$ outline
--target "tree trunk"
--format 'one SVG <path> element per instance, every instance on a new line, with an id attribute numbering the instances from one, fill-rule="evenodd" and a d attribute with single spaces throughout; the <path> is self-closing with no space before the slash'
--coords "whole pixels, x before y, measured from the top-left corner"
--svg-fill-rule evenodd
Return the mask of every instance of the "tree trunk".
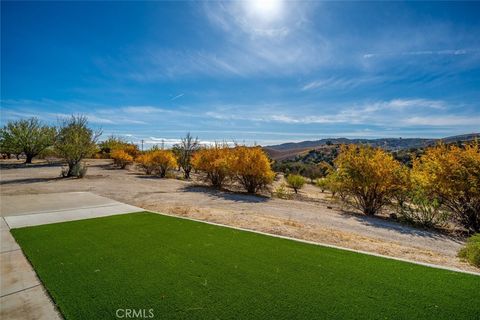
<path id="1" fill-rule="evenodd" d="M 473 209 L 468 209 L 464 210 L 463 214 L 462 215 L 461 221 L 465 228 L 472 233 L 480 232 L 480 214 Z"/>
<path id="2" fill-rule="evenodd" d="M 190 173 L 191 169 L 184 169 L 184 178 L 188 180 L 189 178 L 190 180 Z"/>
<path id="3" fill-rule="evenodd" d="M 160 168 L 159 172 L 159 176 L 162 178 L 165 178 L 166 174 L 166 172 L 167 170 L 163 168 Z"/>
<path id="4" fill-rule="evenodd" d="M 79 162 L 69 162 L 68 165 L 68 170 L 67 177 L 70 177 L 74 176 L 74 170 L 78 163 Z"/>
<path id="5" fill-rule="evenodd" d="M 27 164 L 31 164 L 32 163 L 33 155 L 29 154 L 26 154 L 26 159 L 25 163 Z"/>

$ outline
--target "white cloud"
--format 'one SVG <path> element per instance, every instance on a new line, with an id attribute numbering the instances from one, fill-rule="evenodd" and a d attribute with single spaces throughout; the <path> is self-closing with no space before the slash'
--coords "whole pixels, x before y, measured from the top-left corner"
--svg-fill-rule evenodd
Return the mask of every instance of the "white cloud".
<path id="1" fill-rule="evenodd" d="M 465 130 L 479 130 L 474 126 L 480 123 L 478 114 L 472 114 L 468 116 L 459 113 L 459 105 L 449 105 L 446 101 L 418 98 L 409 99 L 395 99 L 384 101 L 377 101 L 353 105 L 331 106 L 326 109 L 311 105 L 295 106 L 294 111 L 287 105 L 280 105 L 258 106 L 246 114 L 243 106 L 231 107 L 221 107 L 214 111 L 207 112 L 206 116 L 221 120 L 282 123 L 294 125 L 339 124 L 347 126 L 353 125 L 400 128 L 414 128 L 419 126 L 428 127 L 457 127 L 463 125 Z"/>

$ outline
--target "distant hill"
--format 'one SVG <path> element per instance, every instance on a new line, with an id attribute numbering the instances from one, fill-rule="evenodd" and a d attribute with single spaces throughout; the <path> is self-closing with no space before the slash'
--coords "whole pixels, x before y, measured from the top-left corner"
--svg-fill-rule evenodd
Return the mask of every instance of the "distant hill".
<path id="1" fill-rule="evenodd" d="M 319 149 L 329 145 L 348 144 L 363 144 L 375 147 L 380 147 L 393 152 L 407 149 L 427 147 L 441 141 L 445 143 L 449 143 L 465 141 L 470 141 L 476 138 L 480 139 L 480 133 L 474 133 L 468 134 L 447 137 L 439 139 L 413 138 L 391 138 L 369 139 L 330 138 L 311 141 L 294 142 L 264 147 L 264 149 L 273 160 L 283 160 L 292 159 L 298 156 L 307 154 L 310 150 Z"/>

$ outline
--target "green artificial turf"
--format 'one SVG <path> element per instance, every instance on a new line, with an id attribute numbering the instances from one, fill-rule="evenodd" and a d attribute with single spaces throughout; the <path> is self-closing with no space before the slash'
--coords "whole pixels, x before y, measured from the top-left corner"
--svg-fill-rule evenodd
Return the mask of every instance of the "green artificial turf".
<path id="1" fill-rule="evenodd" d="M 116 309 L 153 309 L 154 319 L 387 319 L 480 319 L 480 277 L 438 269 L 325 247 L 313 245 L 171 217 L 144 212 L 11 230 L 66 319 L 115 319 Z"/>

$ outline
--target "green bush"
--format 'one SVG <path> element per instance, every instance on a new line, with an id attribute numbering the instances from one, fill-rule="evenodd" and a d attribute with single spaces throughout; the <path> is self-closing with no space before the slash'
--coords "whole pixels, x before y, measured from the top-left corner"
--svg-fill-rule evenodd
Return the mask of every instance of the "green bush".
<path id="1" fill-rule="evenodd" d="M 326 178 L 320 178 L 315 180 L 315 185 L 320 188 L 322 193 L 327 189 L 328 189 L 328 182 Z"/>
<path id="2" fill-rule="evenodd" d="M 287 190 L 286 185 L 287 184 L 283 183 L 275 189 L 272 193 L 272 196 L 282 199 L 291 199 L 292 197 L 292 193 Z"/>
<path id="3" fill-rule="evenodd" d="M 295 193 L 298 193 L 298 190 L 302 188 L 306 182 L 304 177 L 299 175 L 291 174 L 287 177 L 287 183 L 289 186 L 289 187 L 293 188 Z"/>
<path id="4" fill-rule="evenodd" d="M 480 267 L 480 233 L 476 233 L 467 240 L 465 247 L 460 250 L 458 254 L 459 257 L 465 260 L 471 264 L 477 267 Z"/>
<path id="5" fill-rule="evenodd" d="M 408 222 L 428 228 L 445 226 L 449 217 L 449 213 L 442 209 L 441 205 L 438 199 L 428 197 L 420 190 L 408 191 L 403 202 L 398 202 L 396 207 L 400 220 Z"/>

